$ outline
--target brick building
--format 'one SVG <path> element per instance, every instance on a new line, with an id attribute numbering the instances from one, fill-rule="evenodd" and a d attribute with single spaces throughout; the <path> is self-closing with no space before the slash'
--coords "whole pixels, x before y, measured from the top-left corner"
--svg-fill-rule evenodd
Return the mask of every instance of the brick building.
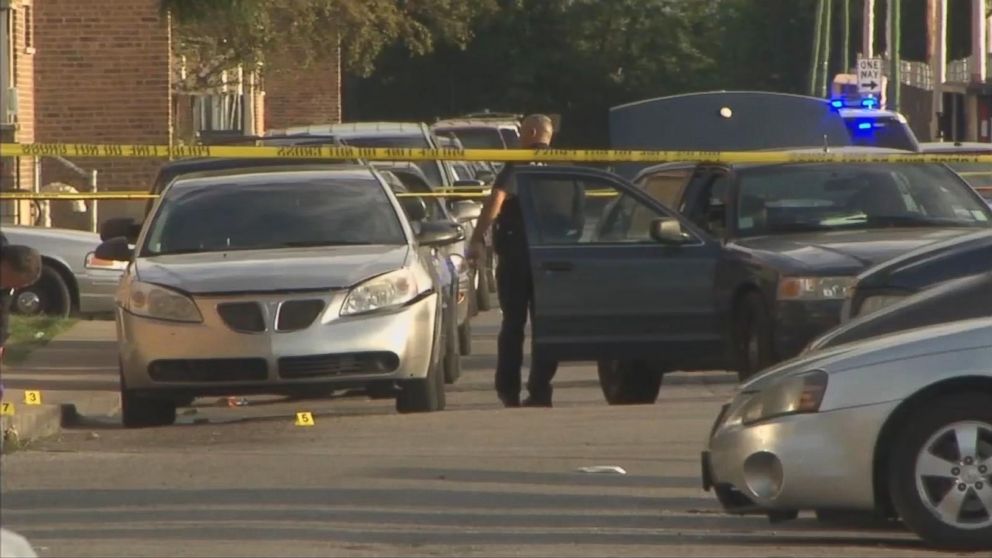
<path id="1" fill-rule="evenodd" d="M 340 51 L 323 62 L 302 71 L 290 60 L 274 60 L 265 66 L 261 93 L 254 79 L 220 95 L 212 91 L 178 96 L 173 88 L 173 66 L 170 18 L 160 10 L 161 0 L 0 0 L 2 39 L 0 43 L 3 83 L 0 87 L 0 131 L 3 142 L 169 144 L 177 140 L 177 129 L 192 129 L 189 138 L 222 119 L 210 117 L 224 112 L 216 107 L 238 107 L 235 116 L 223 122 L 232 132 L 262 133 L 265 128 L 341 120 Z M 90 189 L 88 177 L 70 169 L 73 165 L 86 173 L 95 170 L 100 191 L 146 189 L 163 161 L 156 159 L 73 158 L 68 165 L 53 158 L 42 158 L 36 172 L 34 158 L 0 156 L 0 189 L 30 191 L 60 182 L 85 192 Z M 31 203 L 1 203 L 3 222 L 33 222 Z M 99 205 L 99 216 L 136 215 L 144 205 L 139 203 L 102 201 Z M 85 229 L 89 220 L 86 215 L 64 215 L 53 225 Z"/>
<path id="2" fill-rule="evenodd" d="M 34 94 L 35 38 L 32 33 L 33 0 L 0 0 L 0 74 L 0 143 L 14 142 L 26 143 L 35 142 L 35 103 Z M 0 191 L 9 191 L 21 186 L 28 190 L 34 182 L 34 170 L 35 160 L 31 158 L 5 158 L 0 158 Z M 28 204 L 5 203 L 0 208 L 4 217 L 28 211 Z"/>
<path id="3" fill-rule="evenodd" d="M 340 47 L 326 59 L 319 61 L 302 71 L 291 57 L 282 57 L 269 63 L 265 72 L 263 86 L 265 90 L 265 128 L 278 129 L 294 126 L 318 123 L 331 123 L 340 122 L 342 114 L 341 91 L 341 55 Z"/>

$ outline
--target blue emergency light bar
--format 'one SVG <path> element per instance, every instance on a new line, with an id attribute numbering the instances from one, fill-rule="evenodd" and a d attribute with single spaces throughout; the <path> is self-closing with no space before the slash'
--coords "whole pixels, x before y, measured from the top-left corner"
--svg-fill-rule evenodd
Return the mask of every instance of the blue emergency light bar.
<path id="1" fill-rule="evenodd" d="M 877 109 L 879 106 L 879 101 L 874 97 L 871 96 L 860 99 L 846 99 L 842 98 L 832 99 L 829 101 L 830 105 L 833 109 L 854 108 Z"/>

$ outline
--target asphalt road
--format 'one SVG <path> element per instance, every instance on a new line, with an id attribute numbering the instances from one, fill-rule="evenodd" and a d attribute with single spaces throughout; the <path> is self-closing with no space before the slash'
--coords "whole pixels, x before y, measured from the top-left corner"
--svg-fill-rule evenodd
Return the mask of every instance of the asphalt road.
<path id="1" fill-rule="evenodd" d="M 214 399 L 198 401 L 174 427 L 129 431 L 110 420 L 91 419 L 58 438 L 3 458 L 0 509 L 3 525 L 27 536 L 42 556 L 603 556 L 931 556 L 914 537 L 899 528 L 869 529 L 823 526 L 807 515 L 791 523 L 771 525 L 762 517 L 722 516 L 714 498 L 700 489 L 698 455 L 716 412 L 733 387 L 729 373 L 679 374 L 668 377 L 656 406 L 608 407 L 600 395 L 592 365 L 566 366 L 558 374 L 554 409 L 501 409 L 491 389 L 496 317 L 490 314 L 476 326 L 475 355 L 465 359 L 465 376 L 448 392 L 449 410 L 429 415 L 396 415 L 391 402 L 354 395 L 321 400 L 250 399 L 247 406 L 230 407 Z M 580 473 L 577 468 L 612 464 L 626 469 L 626 475 Z M 311 411 L 317 420 L 313 427 L 294 426 L 295 412 Z"/>

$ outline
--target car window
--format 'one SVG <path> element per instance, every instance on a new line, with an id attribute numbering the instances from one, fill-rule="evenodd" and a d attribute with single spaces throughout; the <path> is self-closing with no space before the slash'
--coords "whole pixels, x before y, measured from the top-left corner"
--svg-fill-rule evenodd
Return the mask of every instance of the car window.
<path id="1" fill-rule="evenodd" d="M 519 133 L 516 130 L 507 128 L 501 128 L 499 131 L 505 145 L 507 149 L 520 149 Z"/>
<path id="2" fill-rule="evenodd" d="M 381 148 L 392 147 L 419 148 L 429 149 L 433 147 L 425 136 L 417 134 L 389 136 L 355 137 L 341 138 L 341 144 L 358 147 Z M 426 160 L 413 162 L 418 166 L 428 179 L 433 187 L 438 188 L 444 187 L 445 182 L 440 165 L 437 161 Z"/>
<path id="3" fill-rule="evenodd" d="M 173 189 L 161 203 L 152 223 L 141 253 L 144 257 L 179 253 L 281 248 L 297 246 L 363 244 L 405 244 L 405 236 L 398 216 L 386 193 L 378 183 L 366 180 L 337 180 L 317 179 L 305 181 L 272 183 L 262 178 L 241 184 L 223 183 Z"/>
<path id="4" fill-rule="evenodd" d="M 467 149 L 504 149 L 505 147 L 503 138 L 498 129 L 487 127 L 479 127 L 477 128 L 461 128 L 450 130 L 446 130 L 444 134 L 453 134 L 461 143 Z"/>
<path id="5" fill-rule="evenodd" d="M 392 173 L 396 179 L 401 183 L 401 189 L 411 193 L 419 193 L 432 194 L 433 190 L 416 174 L 395 169 Z M 425 204 L 427 212 L 427 220 L 443 220 L 447 218 L 442 205 L 441 198 L 432 196 L 419 197 Z"/>
<path id="6" fill-rule="evenodd" d="M 667 207 L 677 210 L 681 200 L 692 174 L 693 168 L 681 168 L 677 169 L 666 169 L 650 175 L 643 179 L 640 185 L 646 193 L 663 204 Z"/>
<path id="7" fill-rule="evenodd" d="M 988 227 L 992 224 L 992 212 L 948 169 L 942 165 L 899 164 L 829 165 L 828 164 L 766 166 L 741 169 L 738 193 L 737 229 L 742 236 L 750 236 L 800 231 L 854 228 L 877 228 L 901 226 L 972 226 Z"/>
<path id="8" fill-rule="evenodd" d="M 986 163 L 956 163 L 947 165 L 953 170 L 987 199 L 992 200 L 992 164 Z"/>
<path id="9" fill-rule="evenodd" d="M 845 120 L 851 139 L 851 144 L 857 146 L 888 148 L 914 151 L 918 150 L 918 143 L 906 124 L 894 118 L 877 117 L 867 118 L 860 118 L 850 117 Z"/>
<path id="10" fill-rule="evenodd" d="M 728 172 L 712 171 L 707 171 L 699 198 L 699 202 L 693 208 L 690 218 L 701 228 L 718 237 L 723 236 L 726 230 L 728 217 L 727 212 L 731 178 Z"/>
<path id="11" fill-rule="evenodd" d="M 651 242 L 650 225 L 653 220 L 663 216 L 659 211 L 624 192 L 608 181 L 596 178 L 549 176 L 534 176 L 528 189 L 538 235 L 536 243 L 550 245 L 573 244 L 622 244 Z"/>

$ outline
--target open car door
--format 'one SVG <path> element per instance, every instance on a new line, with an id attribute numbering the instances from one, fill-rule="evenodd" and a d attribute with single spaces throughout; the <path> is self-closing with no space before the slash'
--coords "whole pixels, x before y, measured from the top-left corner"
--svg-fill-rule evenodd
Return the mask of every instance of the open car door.
<path id="1" fill-rule="evenodd" d="M 714 297 L 716 267 L 722 250 L 719 244 L 700 232 L 694 225 L 614 174 L 580 167 L 517 166 L 511 187 L 519 198 L 525 222 L 534 283 L 533 348 L 546 358 L 560 360 L 629 360 L 650 361 L 654 370 L 709 369 L 722 363 L 725 351 Z"/>

